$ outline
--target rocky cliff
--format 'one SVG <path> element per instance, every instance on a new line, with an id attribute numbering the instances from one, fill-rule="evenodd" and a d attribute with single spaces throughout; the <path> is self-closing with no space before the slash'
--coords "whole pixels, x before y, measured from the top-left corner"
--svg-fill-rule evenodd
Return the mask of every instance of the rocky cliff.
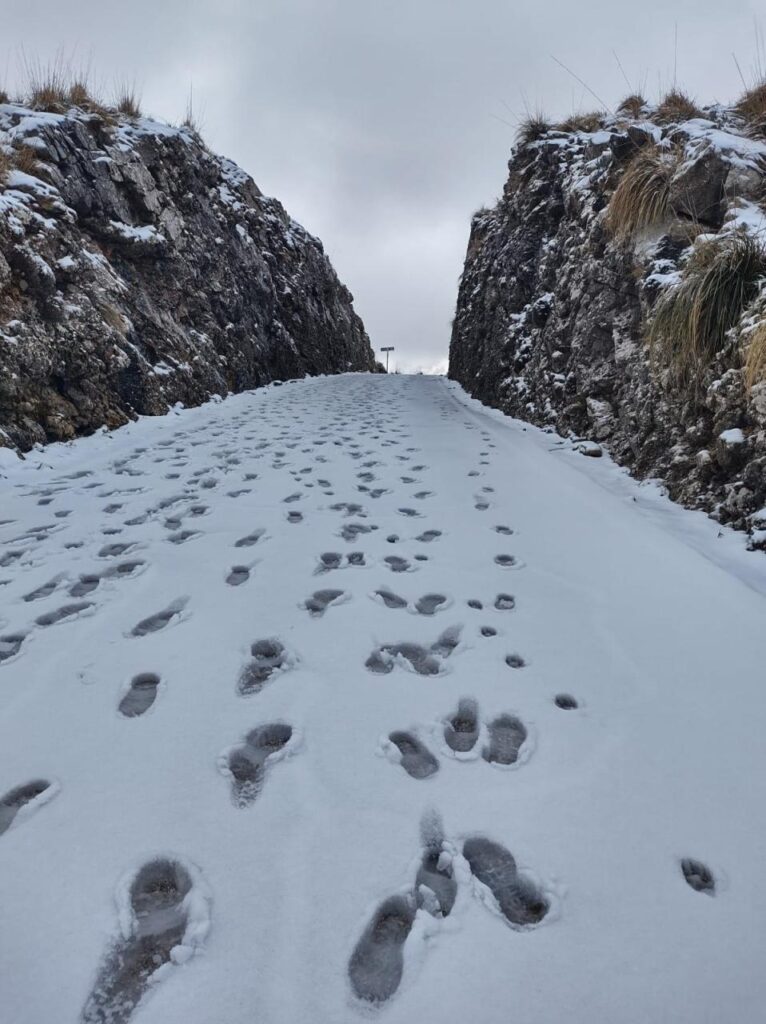
<path id="1" fill-rule="evenodd" d="M 513 415 L 567 435 L 595 440 L 639 477 L 661 477 L 673 498 L 750 532 L 752 546 L 766 546 L 766 320 L 764 294 L 766 219 L 763 210 L 766 119 L 754 127 L 741 108 L 712 107 L 697 111 L 681 96 L 678 103 L 654 109 L 637 98 L 612 116 L 592 115 L 559 127 L 531 121 L 512 154 L 506 186 L 497 206 L 474 215 L 451 340 L 449 374 L 474 396 Z M 587 454 L 600 454 L 598 444 L 582 445 Z"/>
<path id="2" fill-rule="evenodd" d="M 195 131 L 113 111 L 70 108 L 61 113 L 42 112 L 0 103 L 0 444 L 26 449 L 38 442 L 67 439 L 105 425 L 114 427 L 136 414 L 162 414 L 172 403 L 199 404 L 211 395 L 252 388 L 277 378 L 375 368 L 372 350 L 349 293 L 336 276 L 319 242 L 291 219 L 277 200 L 265 197 L 248 175 L 231 162 L 211 154 Z"/>

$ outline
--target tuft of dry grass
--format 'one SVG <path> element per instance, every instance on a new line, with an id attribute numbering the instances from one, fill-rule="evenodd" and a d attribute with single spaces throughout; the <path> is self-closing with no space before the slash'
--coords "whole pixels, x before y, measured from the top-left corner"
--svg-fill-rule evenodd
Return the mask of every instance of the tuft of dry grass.
<path id="1" fill-rule="evenodd" d="M 0 105 L 10 103 L 10 98 L 8 94 L 4 89 L 0 89 Z"/>
<path id="2" fill-rule="evenodd" d="M 626 114 L 632 118 L 637 119 L 642 115 L 646 106 L 646 101 L 643 96 L 638 93 L 634 93 L 626 97 L 619 105 L 617 109 L 618 113 Z"/>
<path id="3" fill-rule="evenodd" d="M 94 101 L 91 96 L 87 85 L 85 81 L 78 79 L 71 82 L 68 89 L 68 99 L 70 104 L 81 109 L 88 109 Z"/>
<path id="4" fill-rule="evenodd" d="M 540 140 L 551 130 L 552 126 L 547 120 L 542 113 L 537 112 L 527 116 L 520 124 L 517 130 L 516 137 L 517 144 L 522 148 Z"/>
<path id="5" fill-rule="evenodd" d="M 118 86 L 115 101 L 115 106 L 118 111 L 128 117 L 137 118 L 141 116 L 140 97 L 135 87 L 124 83 Z"/>
<path id="6" fill-rule="evenodd" d="M 689 96 L 681 90 L 675 88 L 666 94 L 656 109 L 655 116 L 656 120 L 666 123 L 675 123 L 704 116 L 703 112 Z"/>
<path id="7" fill-rule="evenodd" d="M 590 133 L 598 131 L 603 125 L 605 115 L 603 111 L 595 111 L 591 112 L 574 114 L 565 120 L 555 126 L 556 130 L 572 133 L 575 132 L 581 132 Z"/>
<path id="8" fill-rule="evenodd" d="M 751 234 L 742 233 L 722 238 L 715 238 L 699 245 L 686 264 L 680 284 L 668 290 L 657 303 L 648 330 L 648 341 L 653 360 L 670 369 L 673 380 L 683 388 L 696 389 L 702 375 L 713 359 L 725 346 L 727 333 L 739 320 L 746 307 L 755 297 L 766 271 L 766 250 Z"/>
<path id="9" fill-rule="evenodd" d="M 671 179 L 679 156 L 675 151 L 662 150 L 656 145 L 642 147 L 628 164 L 610 201 L 605 220 L 606 229 L 615 237 L 624 241 L 636 232 L 666 220 L 670 214 L 669 196 Z"/>
<path id="10" fill-rule="evenodd" d="M 766 79 L 763 79 L 745 92 L 735 104 L 735 110 L 746 122 L 748 134 L 758 137 L 766 137 Z"/>
<path id="11" fill-rule="evenodd" d="M 34 148 L 25 144 L 19 144 L 14 146 L 13 152 L 11 158 L 13 166 L 18 170 L 23 173 L 31 175 L 35 175 L 39 168 L 39 159 L 37 153 Z"/>
<path id="12" fill-rule="evenodd" d="M 748 391 L 756 384 L 766 379 L 766 319 L 762 319 L 747 336 L 747 343 L 744 366 L 744 374 L 745 386 Z"/>
<path id="13" fill-rule="evenodd" d="M 4 149 L 0 147 L 0 185 L 3 185 L 11 168 L 10 158 Z"/>
<path id="14" fill-rule="evenodd" d="M 71 66 L 64 56 L 63 52 L 59 52 L 54 59 L 46 63 L 37 58 L 23 58 L 23 70 L 26 81 L 26 101 L 32 109 L 58 113 L 63 112 L 68 104 L 69 83 L 72 77 Z"/>

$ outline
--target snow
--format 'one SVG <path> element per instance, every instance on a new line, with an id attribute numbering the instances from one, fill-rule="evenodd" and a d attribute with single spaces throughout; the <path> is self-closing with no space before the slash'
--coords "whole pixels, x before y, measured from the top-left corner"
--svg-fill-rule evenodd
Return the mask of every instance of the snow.
<path id="1" fill-rule="evenodd" d="M 763 878 L 766 692 L 761 680 L 766 562 L 737 534 L 671 503 L 654 483 L 639 485 L 607 458 L 583 458 L 578 445 L 486 409 L 442 377 L 351 374 L 272 386 L 28 453 L 25 461 L 0 461 L 0 657 L 23 634 L 21 648 L 0 664 L 0 795 L 33 779 L 52 783 L 0 837 L 0 902 L 3 908 L 4 1018 L 16 1024 L 77 1020 L 112 943 L 134 939 L 138 925 L 129 890 L 143 864 L 163 859 L 180 864 L 192 882 L 182 904 L 185 931 L 130 1020 L 138 1024 L 316 1024 L 351 1024 L 372 1019 L 350 990 L 348 960 L 382 901 L 398 893 L 411 900 L 423 854 L 421 834 L 443 831 L 438 864 L 451 867 L 458 890 L 450 915 L 434 917 L 439 895 L 419 884 L 420 904 L 404 948 L 402 981 L 380 1014 L 385 1023 L 550 1021 L 691 1024 L 722 1020 L 761 1024 L 766 890 Z M 511 925 L 461 852 L 472 835 L 506 846 L 549 908 L 539 924 Z M 230 757 L 256 728 L 273 722 L 293 727 L 288 741 L 267 758 L 261 789 L 251 806 L 234 806 Z M 420 676 L 401 649 L 389 674 L 364 666 L 381 645 L 431 645 L 459 626 L 459 646 L 436 653 L 438 674 Z M 285 660 L 261 688 L 241 696 L 237 680 L 258 640 L 279 640 Z M 467 757 L 446 745 L 443 723 L 464 697 L 477 700 L 479 739 Z M 482 754 L 501 715 L 520 718 L 527 732 L 515 764 L 489 763 Z M 408 776 L 390 734 L 409 730 L 440 763 L 428 779 Z M 123 718 L 117 707 L 139 672 L 160 676 L 155 699 L 144 715 Z M 713 897 L 687 886 L 679 862 L 686 856 L 704 861 L 717 879 Z M 343 592 L 319 614 L 310 614 L 304 603 L 322 589 Z M 429 593 L 447 598 L 431 615 L 416 613 L 416 601 Z M 165 629 L 135 630 L 162 610 L 170 614 Z M 323 553 L 339 553 L 342 566 L 321 571 Z M 84 577 L 99 584 L 81 597 L 69 593 Z M 514 595 L 514 609 L 495 609 L 497 594 Z M 405 558 L 409 572 L 392 572 L 385 558 Z M 556 707 L 556 694 L 572 694 L 578 708 Z M 403 598 L 401 608 L 386 606 L 381 589 Z M 85 605 L 51 625 L 52 612 Z M 240 583 L 225 582 L 237 565 Z"/>
<path id="2" fill-rule="evenodd" d="M 745 442 L 745 437 L 742 430 L 739 428 L 731 428 L 723 431 L 718 435 L 720 440 L 721 440 L 725 443 L 723 444 L 732 446 L 741 444 Z"/>

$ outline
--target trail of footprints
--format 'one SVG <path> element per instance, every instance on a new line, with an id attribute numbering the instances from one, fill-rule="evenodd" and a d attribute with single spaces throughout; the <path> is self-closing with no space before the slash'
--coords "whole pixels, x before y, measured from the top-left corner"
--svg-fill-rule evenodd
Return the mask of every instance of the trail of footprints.
<path id="1" fill-rule="evenodd" d="M 533 880 L 518 870 L 514 857 L 503 845 L 483 836 L 469 836 L 462 843 L 462 848 L 445 840 L 437 816 L 429 815 L 421 828 L 423 851 L 411 889 L 386 898 L 378 907 L 358 940 L 349 960 L 348 972 L 352 990 L 358 999 L 375 1004 L 383 1003 L 393 996 L 401 982 L 404 969 L 404 947 L 412 931 L 417 912 L 421 910 L 439 921 L 449 916 L 458 897 L 460 876 L 487 891 L 490 903 L 511 927 L 517 930 L 529 930 L 541 922 L 550 909 L 549 898 Z"/>
<path id="2" fill-rule="evenodd" d="M 486 763 L 501 766 L 511 766 L 517 764 L 528 737 L 527 728 L 517 715 L 503 712 L 482 725 L 480 720 L 478 702 L 472 698 L 464 698 L 459 701 L 456 711 L 444 719 L 441 728 L 441 741 L 445 751 L 461 760 L 465 760 L 467 755 L 475 755 L 480 734 L 485 734 L 485 740 L 481 747 L 481 756 Z M 416 779 L 425 779 L 437 774 L 440 766 L 439 760 L 426 743 L 418 734 L 418 729 L 394 730 L 388 737 L 388 743 L 396 750 L 399 763 L 407 774 Z"/>
<path id="3" fill-rule="evenodd" d="M 177 432 L 151 450 L 140 447 L 111 464 L 115 481 L 137 482 L 108 489 L 87 469 L 59 478 L 54 485 L 24 492 L 42 508 L 53 506 L 54 523 L 31 528 L 0 547 L 0 570 L 13 574 L 60 530 L 71 531 L 63 550 L 81 549 L 85 542 L 74 534 L 69 509 L 54 507 L 74 488 L 104 501 L 102 535 L 110 537 L 153 522 L 166 531 L 165 540 L 180 549 L 203 534 L 196 524 L 212 512 L 199 496 L 217 491 L 228 500 L 246 503 L 266 472 L 290 473 L 294 486 L 281 500 L 287 525 L 306 522 L 305 500 L 313 490 L 331 501 L 324 508 L 341 516 L 337 537 L 352 546 L 379 532 L 379 524 L 369 521 L 363 501 L 392 496 L 391 516 L 403 523 L 422 519 L 436 494 L 420 481 L 428 466 L 413 460 L 417 447 L 400 448 L 407 435 L 398 418 L 399 402 L 383 405 L 360 384 L 355 392 L 362 400 L 361 424 L 348 419 L 330 401 L 327 420 L 311 434 L 303 434 L 303 408 L 287 397 L 278 411 L 267 405 L 262 422 L 274 437 L 263 441 L 246 411 L 234 417 L 227 428 Z M 422 849 L 410 888 L 383 899 L 362 931 L 347 963 L 351 990 L 362 1003 L 382 1004 L 397 992 L 404 970 L 404 950 L 419 912 L 441 921 L 450 915 L 461 892 L 471 888 L 513 928 L 524 931 L 541 924 L 550 909 L 550 896 L 518 867 L 510 850 L 482 834 L 448 842 L 435 814 L 422 822 Z M 117 893 L 129 924 L 107 950 L 81 1014 L 83 1024 L 125 1024 L 167 965 L 183 963 L 202 946 L 210 921 L 210 895 L 198 868 L 182 859 L 163 856 L 149 859 Z M 528 730 L 518 713 L 501 709 L 482 719 L 478 699 L 466 696 L 434 725 L 393 730 L 385 742 L 390 756 L 410 778 L 422 781 L 436 776 L 445 756 L 463 771 L 469 764 L 508 768 L 523 763 L 531 750 Z M 24 605 L 44 602 L 65 589 L 69 600 L 38 613 L 29 629 L 0 634 L 0 666 L 21 656 L 29 632 L 98 612 L 97 600 L 105 582 L 133 578 L 147 566 L 144 558 L 124 558 L 138 545 L 129 536 L 99 543 L 96 558 L 115 564 L 73 576 L 61 571 L 21 596 Z M 255 803 L 272 769 L 297 748 L 296 730 L 289 722 L 273 721 L 255 725 L 219 757 L 218 768 L 228 781 L 234 806 L 241 810 Z M 461 642 L 461 626 L 451 626 L 429 642 L 395 641 L 376 645 L 364 664 L 371 675 L 386 675 L 398 668 L 426 677 L 441 676 Z M 279 638 L 255 640 L 234 685 L 236 697 L 250 699 L 294 667 L 296 661 Z M 15 785 L 0 798 L 0 836 L 23 823 L 59 793 L 56 781 L 35 779 Z M 115 706 L 123 719 L 139 719 L 153 709 L 165 684 L 158 673 L 145 671 L 133 675 Z M 386 610 L 433 618 L 454 604 L 449 595 L 433 590 L 408 599 L 381 585 L 369 595 Z M 188 599 L 181 597 L 136 622 L 126 635 L 140 640 L 184 620 Z M 357 550 L 321 552 L 314 565 L 313 576 L 370 568 L 370 556 Z M 178 490 L 140 509 L 146 460 L 168 464 L 167 481 L 179 481 Z M 695 892 L 714 896 L 717 880 L 708 865 L 685 856 L 678 861 L 679 874 Z M 300 605 L 315 620 L 352 596 L 349 591 L 329 586 L 313 591 Z M 336 496 L 332 466 L 339 454 L 353 460 L 359 501 Z M 411 574 L 430 557 L 421 551 L 394 552 L 383 555 L 379 565 L 395 574 Z M 251 581 L 255 563 L 240 560 L 223 572 L 222 581 L 236 589 Z M 467 477 L 476 482 L 490 465 L 491 435 L 482 431 L 478 465 Z M 234 550 L 244 552 L 268 539 L 260 526 L 232 540 Z M 486 513 L 493 505 L 494 488 L 486 483 L 473 491 L 474 509 Z M 416 544 L 440 547 L 444 532 L 429 526 L 411 537 Z M 503 590 L 487 603 L 497 612 L 514 611 L 516 596 Z M 516 555 L 500 550 L 494 556 L 496 571 L 523 568 Z M 575 711 L 579 703 L 572 694 L 559 693 L 553 699 L 558 710 Z M 207 465 L 188 471 L 194 449 L 209 452 Z M 388 451 L 401 468 L 397 480 L 385 478 Z M 522 670 L 525 658 L 515 651 L 504 656 L 508 668 Z M 479 637 L 496 638 L 498 629 L 487 623 L 478 627 Z M 502 523 L 491 528 L 501 537 L 512 537 L 514 529 Z M 465 602 L 471 610 L 484 611 L 485 601 L 472 597 Z M 388 545 L 405 544 L 399 532 L 384 536 Z"/>

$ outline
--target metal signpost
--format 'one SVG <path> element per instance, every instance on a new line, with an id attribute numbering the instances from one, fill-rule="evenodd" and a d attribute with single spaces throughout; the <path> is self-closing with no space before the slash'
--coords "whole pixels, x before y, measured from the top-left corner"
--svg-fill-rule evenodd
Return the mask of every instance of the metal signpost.
<path id="1" fill-rule="evenodd" d="M 386 373 L 388 373 L 388 367 L 389 353 L 394 350 L 394 346 L 387 347 L 381 347 L 380 351 L 386 353 Z"/>

